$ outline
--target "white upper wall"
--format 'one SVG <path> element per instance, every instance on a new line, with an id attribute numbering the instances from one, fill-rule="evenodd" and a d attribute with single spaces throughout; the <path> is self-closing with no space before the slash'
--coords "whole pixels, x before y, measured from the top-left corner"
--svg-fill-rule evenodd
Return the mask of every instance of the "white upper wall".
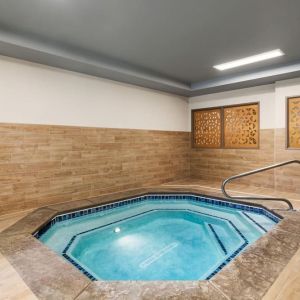
<path id="1" fill-rule="evenodd" d="M 191 126 L 191 110 L 193 109 L 227 105 L 238 104 L 253 102 L 260 102 L 260 129 L 285 128 L 286 124 L 286 98 L 293 96 L 300 96 L 300 78 L 295 79 L 276 82 L 275 84 L 243 89 L 213 94 L 194 97 L 189 99 L 189 123 Z"/>
<path id="2" fill-rule="evenodd" d="M 275 124 L 274 116 L 275 112 L 275 102 L 274 85 L 266 85 L 253 88 L 249 88 L 231 91 L 213 94 L 194 97 L 190 98 L 189 102 L 189 106 L 190 110 L 199 108 L 203 108 L 219 106 L 223 106 L 237 104 L 256 102 L 260 102 L 260 128 L 265 129 L 274 128 Z M 190 114 L 190 120 L 191 118 L 191 112 Z"/>
<path id="3" fill-rule="evenodd" d="M 180 131 L 189 131 L 188 118 L 188 103 L 186 98 L 129 85 L 73 72 L 0 56 L 0 122 L 38 124 L 65 125 L 118 128 L 143 129 Z"/>
<path id="4" fill-rule="evenodd" d="M 287 97 L 300 96 L 300 77 L 295 79 L 288 80 L 276 82 L 275 88 L 276 92 L 275 94 L 276 116 L 275 114 L 276 126 L 278 128 L 284 128 L 286 125 L 286 101 Z"/>
<path id="5" fill-rule="evenodd" d="M 0 122 L 34 124 L 67 125 L 115 128 L 145 129 L 179 131 L 189 131 L 191 127 L 191 110 L 193 109 L 253 102 L 260 102 L 260 121 L 261 129 L 278 128 L 284 128 L 286 124 L 286 97 L 300 96 L 300 78 L 277 82 L 275 84 L 194 97 L 190 98 L 188 102 L 186 98 L 139 87 L 68 71 L 0 56 Z"/>

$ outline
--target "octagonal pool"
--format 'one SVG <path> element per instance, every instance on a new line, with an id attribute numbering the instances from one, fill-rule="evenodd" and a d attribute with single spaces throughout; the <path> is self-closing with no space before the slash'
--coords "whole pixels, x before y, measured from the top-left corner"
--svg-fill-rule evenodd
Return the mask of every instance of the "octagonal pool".
<path id="1" fill-rule="evenodd" d="M 273 227 L 280 219 L 275 215 L 262 207 L 257 207 L 194 195 L 146 195 L 139 197 L 57 216 L 38 232 L 34 235 L 52 249 L 65 258 L 85 274 L 92 279 L 111 280 L 194 280 L 209 279 L 244 249 Z"/>

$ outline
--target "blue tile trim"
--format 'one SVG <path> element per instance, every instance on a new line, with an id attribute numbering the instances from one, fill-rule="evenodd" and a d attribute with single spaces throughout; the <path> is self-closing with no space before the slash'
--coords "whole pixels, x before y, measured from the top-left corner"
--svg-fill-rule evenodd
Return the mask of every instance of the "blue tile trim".
<path id="1" fill-rule="evenodd" d="M 264 215 L 276 223 L 280 222 L 280 218 L 276 216 L 264 208 L 238 203 L 228 201 L 220 199 L 214 199 L 203 196 L 199 196 L 190 194 L 168 194 L 164 195 L 160 194 L 148 194 L 145 195 L 116 202 L 112 203 L 89 208 L 77 211 L 56 216 L 42 228 L 33 235 L 37 238 L 40 238 L 44 233 L 56 223 L 75 218 L 100 212 L 109 210 L 120 207 L 126 206 L 131 204 L 140 203 L 149 200 L 187 200 L 193 202 L 200 202 L 220 206 L 253 212 Z"/>
<path id="2" fill-rule="evenodd" d="M 232 225 L 242 238 L 244 241 L 244 243 L 235 251 L 228 257 L 225 260 L 225 261 L 220 264 L 211 274 L 206 277 L 206 280 L 209 280 L 221 270 L 232 260 L 249 244 L 248 240 L 245 237 L 235 225 L 229 220 L 227 221 Z"/>
<path id="3" fill-rule="evenodd" d="M 266 230 L 262 225 L 257 222 L 245 212 L 242 212 L 243 216 L 244 215 L 249 219 L 257 226 L 265 232 L 267 232 L 267 228 Z"/>
<path id="4" fill-rule="evenodd" d="M 208 276 L 207 275 L 206 280 L 209 280 L 225 267 L 228 263 L 236 257 L 248 244 L 248 242 L 246 242 L 242 245 L 231 255 L 222 263 Z"/>
<path id="5" fill-rule="evenodd" d="M 84 231 L 77 234 L 72 237 L 70 241 L 67 245 L 65 249 L 64 248 L 63 253 L 66 253 L 77 236 L 93 231 L 112 225 L 129 219 L 135 218 L 142 215 L 157 211 L 186 211 L 201 215 L 203 215 L 223 220 L 229 223 L 242 238 L 246 241 L 247 241 L 243 234 L 240 231 L 234 224 L 233 222 L 225 218 L 205 213 L 192 210 L 188 209 L 153 209 L 146 211 L 126 218 L 103 225 Z"/>
<path id="6" fill-rule="evenodd" d="M 193 202 L 200 202 L 220 206 L 242 210 L 244 214 L 248 217 L 244 212 L 247 211 L 253 212 L 264 215 L 276 223 L 280 222 L 280 218 L 262 207 L 257 207 L 240 203 L 231 202 L 221 199 L 213 199 L 208 197 L 190 194 L 148 194 L 145 195 L 116 202 L 102 205 L 56 216 L 38 231 L 33 235 L 37 238 L 39 238 L 56 223 L 75 218 L 96 213 L 98 212 L 110 210 L 115 208 L 137 203 L 141 203 L 148 200 L 152 201 L 155 200 L 185 200 Z M 229 220 L 211 215 L 194 211 L 187 209 L 187 211 L 210 216 L 216 218 L 222 219 L 230 223 L 230 224 L 242 238 L 244 240 L 244 244 L 242 245 L 220 265 L 206 278 L 207 280 L 211 278 L 217 273 L 229 262 L 237 255 L 248 245 L 248 241 L 234 224 Z M 67 246 L 63 252 L 63 256 L 86 275 L 92 280 L 95 280 L 94 276 L 77 263 L 66 253 L 75 239 L 77 235 L 100 228 L 95 228 L 84 232 L 80 233 L 72 237 Z M 111 225 L 121 221 L 117 221 L 112 223 L 100 227 L 102 227 Z M 140 214 L 148 213 L 149 211 Z M 134 217 L 139 215 L 135 215 Z"/>
<path id="7" fill-rule="evenodd" d="M 224 245 L 216 232 L 212 224 L 208 224 L 208 225 L 215 237 L 218 243 L 223 251 L 225 255 L 227 255 L 227 251 Z"/>
<path id="8" fill-rule="evenodd" d="M 65 248 L 62 253 L 63 257 L 64 257 L 71 263 L 76 267 L 84 274 L 90 278 L 92 281 L 97 280 L 94 276 L 89 273 L 86 269 L 76 262 L 69 256 L 67 252 L 77 237 L 78 236 L 95 230 L 112 225 L 116 223 L 119 223 L 120 221 L 115 221 L 92 229 L 81 232 L 75 235 L 71 238 L 69 242 Z M 123 221 L 148 213 L 156 210 L 151 210 L 151 211 L 147 211 L 133 216 L 122 219 L 121 221 Z"/>
<path id="9" fill-rule="evenodd" d="M 79 264 L 75 262 L 72 258 L 65 254 L 62 254 L 63 256 L 64 257 L 77 268 L 85 275 L 90 279 L 93 281 L 97 280 L 96 278 L 85 269 Z"/>
<path id="10" fill-rule="evenodd" d="M 96 230 L 112 225 L 123 221 L 137 217 L 142 215 L 147 214 L 151 212 L 157 211 L 160 209 L 151 209 L 153 210 L 148 210 L 148 211 L 137 214 L 136 214 L 133 216 L 128 217 L 124 218 L 121 220 L 116 221 L 108 223 L 104 225 L 99 226 L 85 231 L 79 233 L 73 236 L 65 248 L 62 253 L 66 253 L 77 236 L 90 232 Z"/>
<path id="11" fill-rule="evenodd" d="M 125 218 L 120 221 L 122 221 L 134 218 L 141 215 L 156 211 L 188 211 L 196 214 L 208 216 L 226 221 L 227 222 L 231 225 L 244 241 L 244 243 L 235 251 L 210 274 L 206 279 L 208 280 L 214 276 L 216 274 L 229 262 L 239 254 L 241 250 L 246 247 L 249 243 L 245 237 L 240 231 L 234 224 L 233 222 L 225 218 L 212 215 L 205 213 L 195 211 L 188 209 L 154 209 L 129 217 Z M 64 257 L 70 261 L 75 267 L 78 267 L 78 263 L 73 264 L 74 260 L 69 256 L 67 252 L 76 238 L 80 235 L 112 225 L 121 222 L 119 221 L 115 221 L 108 224 L 103 225 L 92 229 L 81 232 L 73 236 L 62 253 Z M 93 276 L 81 266 L 80 266 L 79 270 L 81 270 L 84 274 L 85 272 Z M 220 243 L 222 244 L 221 240 Z M 94 280 L 96 279 L 91 279 Z"/>

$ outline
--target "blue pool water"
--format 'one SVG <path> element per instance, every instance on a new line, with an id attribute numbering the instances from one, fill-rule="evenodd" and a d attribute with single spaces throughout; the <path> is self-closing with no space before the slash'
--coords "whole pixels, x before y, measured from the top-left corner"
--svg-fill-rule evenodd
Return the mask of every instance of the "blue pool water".
<path id="1" fill-rule="evenodd" d="M 183 196 L 179 199 L 170 195 L 167 199 L 146 197 L 132 203 L 104 208 L 97 212 L 89 210 L 86 215 L 82 212 L 83 216 L 67 219 L 61 217 L 39 235 L 39 239 L 49 247 L 67 259 L 92 279 L 111 280 L 197 280 L 210 278 L 227 263 L 252 243 L 274 226 L 280 220 L 263 209 L 254 209 L 248 206 L 229 207 L 224 206 L 226 202 L 216 203 L 212 200 L 207 203 L 201 197 Z"/>

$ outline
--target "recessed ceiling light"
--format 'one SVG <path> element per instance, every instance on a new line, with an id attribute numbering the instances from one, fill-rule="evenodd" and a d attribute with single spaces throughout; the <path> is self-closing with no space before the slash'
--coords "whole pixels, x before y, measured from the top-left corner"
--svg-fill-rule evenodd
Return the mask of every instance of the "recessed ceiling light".
<path id="1" fill-rule="evenodd" d="M 222 71 L 225 70 L 241 66 L 257 62 L 273 58 L 278 57 L 284 55 L 284 53 L 279 49 L 275 49 L 277 50 L 274 50 L 255 55 L 240 59 L 229 62 L 222 64 L 214 66 L 214 68 L 215 68 Z"/>

